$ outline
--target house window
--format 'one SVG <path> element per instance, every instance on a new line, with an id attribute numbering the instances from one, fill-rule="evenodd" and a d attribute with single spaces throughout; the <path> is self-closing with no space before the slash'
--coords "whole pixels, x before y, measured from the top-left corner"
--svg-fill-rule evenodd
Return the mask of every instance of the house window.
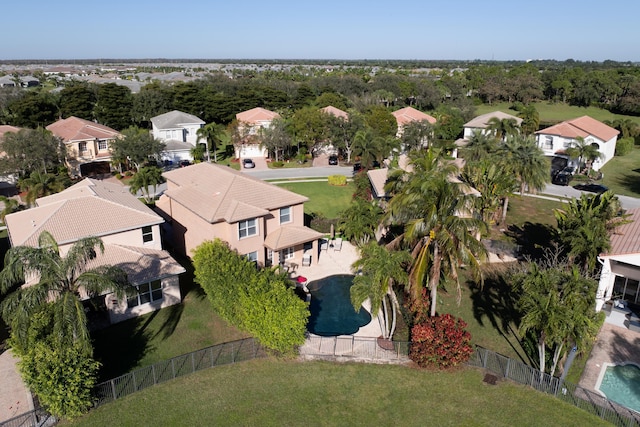
<path id="1" fill-rule="evenodd" d="M 79 152 L 81 155 L 87 152 L 87 143 L 85 142 L 79 142 L 78 147 Z"/>
<path id="2" fill-rule="evenodd" d="M 252 262 L 257 263 L 258 259 L 258 256 L 257 251 L 255 251 L 246 254 L 247 259 Z"/>
<path id="3" fill-rule="evenodd" d="M 239 239 L 244 239 L 242 238 L 253 236 L 258 234 L 258 229 L 257 218 L 244 221 L 239 221 L 238 225 L 239 231 Z"/>
<path id="4" fill-rule="evenodd" d="M 153 231 L 151 226 L 144 226 L 146 227 L 142 227 L 142 233 L 143 243 L 152 242 L 153 240 Z"/>
<path id="5" fill-rule="evenodd" d="M 108 149 L 108 142 L 105 140 L 99 140 L 98 143 L 98 150 L 100 151 L 104 151 Z"/>
<path id="6" fill-rule="evenodd" d="M 140 305 L 156 301 L 163 300 L 162 285 L 160 279 L 152 282 L 136 286 L 134 286 L 137 291 L 137 295 L 134 296 L 127 299 L 128 308 L 132 308 Z"/>
<path id="7" fill-rule="evenodd" d="M 546 149 L 550 150 L 553 149 L 553 137 L 549 136 L 546 136 L 545 139 L 543 148 Z"/>
<path id="8" fill-rule="evenodd" d="M 280 208 L 280 224 L 291 222 L 291 207 Z"/>
<path id="9" fill-rule="evenodd" d="M 280 262 L 286 261 L 294 258 L 294 250 L 293 246 L 288 248 L 284 249 L 280 252 Z"/>

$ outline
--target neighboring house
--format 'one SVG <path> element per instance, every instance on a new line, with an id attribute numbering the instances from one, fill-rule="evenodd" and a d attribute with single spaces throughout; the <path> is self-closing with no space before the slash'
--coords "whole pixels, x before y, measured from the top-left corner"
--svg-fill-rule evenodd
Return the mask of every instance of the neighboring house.
<path id="1" fill-rule="evenodd" d="M 569 158 L 566 154 L 566 149 L 574 145 L 578 137 L 597 148 L 599 152 L 603 155 L 603 159 L 597 159 L 592 166 L 593 170 L 598 170 L 614 156 L 619 131 L 603 123 L 588 116 L 583 116 L 578 118 L 562 122 L 550 127 L 536 132 L 536 136 L 539 147 L 543 150 L 546 156 Z"/>
<path id="2" fill-rule="evenodd" d="M 197 131 L 204 126 L 205 122 L 196 116 L 175 110 L 151 118 L 153 137 L 165 143 L 166 147 L 162 154 L 162 160 L 166 160 L 177 163 L 183 160 L 187 160 L 192 161 L 191 149 L 196 146 L 198 139 Z"/>
<path id="3" fill-rule="evenodd" d="M 26 87 L 32 87 L 39 86 L 40 84 L 40 80 L 32 76 L 23 76 L 19 77 L 22 87 L 28 88 Z"/>
<path id="4" fill-rule="evenodd" d="M 396 137 L 399 138 L 401 137 L 404 131 L 404 127 L 408 124 L 412 122 L 417 122 L 426 121 L 431 124 L 435 124 L 437 120 L 433 117 L 416 109 L 412 107 L 406 107 L 393 112 L 392 113 L 396 119 L 397 123 L 397 132 Z"/>
<path id="5" fill-rule="evenodd" d="M 627 219 L 632 221 L 617 228 L 610 240 L 610 250 L 599 255 L 599 260 L 602 266 L 596 298 L 596 310 L 600 312 L 605 302 L 613 298 L 626 300 L 631 303 L 638 303 L 640 299 L 640 208 L 626 211 L 630 215 Z"/>
<path id="6" fill-rule="evenodd" d="M 5 75 L 5 76 L 0 77 L 0 87 L 15 87 L 16 85 L 15 79 L 13 76 L 9 75 Z"/>
<path id="7" fill-rule="evenodd" d="M 314 157 L 322 154 L 327 155 L 337 155 L 338 151 L 333 144 L 332 140 L 326 140 L 325 142 L 318 144 L 318 146 L 314 147 L 313 152 Z M 326 114 L 348 121 L 349 117 L 348 113 L 342 110 L 332 106 L 328 106 L 319 110 Z"/>
<path id="8" fill-rule="evenodd" d="M 238 158 L 262 157 L 266 158 L 268 154 L 267 148 L 261 145 L 259 139 L 259 134 L 261 129 L 265 129 L 270 127 L 272 121 L 277 118 L 280 118 L 280 114 L 258 107 L 236 114 L 236 119 L 238 123 L 239 133 L 245 136 L 242 142 L 236 145 L 235 150 L 235 157 Z"/>
<path id="9" fill-rule="evenodd" d="M 86 307 L 91 321 L 105 323 L 107 315 L 109 323 L 114 323 L 179 303 L 181 299 L 178 276 L 186 270 L 162 249 L 161 231 L 162 218 L 142 203 L 122 185 L 87 178 L 59 193 L 36 200 L 36 207 L 5 216 L 11 246 L 36 246 L 41 232 L 49 231 L 58 243 L 63 254 L 79 239 L 89 236 L 101 237 L 105 247 L 104 253 L 89 263 L 90 268 L 105 264 L 121 267 L 127 274 L 130 283 L 138 289 L 138 294 L 120 301 L 110 294 L 94 298 L 93 303 L 97 305 L 97 311 L 87 302 Z M 89 299 L 85 293 L 82 298 Z"/>
<path id="10" fill-rule="evenodd" d="M 495 118 L 499 120 L 510 119 L 514 120 L 519 127 L 522 123 L 523 119 L 500 111 L 496 111 L 488 113 L 476 117 L 470 121 L 463 125 L 463 140 L 469 141 L 473 135 L 475 132 L 489 136 L 493 133 L 488 129 L 491 119 Z"/>
<path id="11" fill-rule="evenodd" d="M 323 108 L 322 107 L 321 111 L 327 114 L 329 114 L 336 117 L 341 118 L 348 122 L 349 118 L 349 117 L 348 113 L 342 110 L 332 106 L 328 106 Z"/>
<path id="12" fill-rule="evenodd" d="M 261 265 L 273 265 L 286 262 L 301 264 L 304 249 L 312 249 L 312 254 L 317 254 L 317 242 L 323 235 L 304 226 L 304 204 L 308 198 L 246 175 L 227 167 L 210 163 L 201 163 L 164 173 L 167 183 L 167 189 L 156 203 L 156 207 L 171 225 L 175 250 L 191 256 L 193 250 L 205 241 L 219 238 L 227 242 L 232 249 Z M 316 262 L 317 256 L 313 256 L 312 262 Z"/>
<path id="13" fill-rule="evenodd" d="M 0 175 L 0 190 L 4 190 L 8 187 L 12 187 L 16 185 L 18 180 L 18 174 L 8 174 L 6 175 Z M 6 154 L 2 148 L 2 143 L 4 139 L 5 134 L 11 132 L 16 133 L 20 131 L 20 128 L 14 126 L 6 125 L 0 125 L 0 158 L 4 157 Z"/>
<path id="14" fill-rule="evenodd" d="M 66 151 L 66 162 L 72 176 L 92 176 L 111 172 L 111 159 L 110 142 L 122 136 L 120 133 L 113 129 L 97 123 L 72 116 L 68 118 L 58 120 L 45 128 L 63 141 Z"/>

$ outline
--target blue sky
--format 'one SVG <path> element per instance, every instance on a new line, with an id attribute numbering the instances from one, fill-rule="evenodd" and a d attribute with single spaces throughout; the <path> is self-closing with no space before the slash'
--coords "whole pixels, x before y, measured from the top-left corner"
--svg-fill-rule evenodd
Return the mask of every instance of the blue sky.
<path id="1" fill-rule="evenodd" d="M 584 1 L 568 0 L 511 1 L 497 0 L 459 0 L 386 2 L 357 0 L 293 1 L 257 1 L 253 0 L 225 1 L 185 0 L 181 1 L 113 0 L 108 2 L 31 0 L 27 9 L 18 7 L 15 14 L 3 18 L 0 41 L 0 59 L 186 58 L 191 59 L 402 59 L 510 60 L 553 59 L 640 61 L 640 2 L 634 0 Z"/>

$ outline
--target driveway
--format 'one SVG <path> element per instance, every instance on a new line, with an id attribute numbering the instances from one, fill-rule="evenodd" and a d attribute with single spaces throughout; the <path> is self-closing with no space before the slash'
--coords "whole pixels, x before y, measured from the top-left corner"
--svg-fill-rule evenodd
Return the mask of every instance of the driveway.
<path id="1" fill-rule="evenodd" d="M 262 157 L 251 157 L 255 165 L 255 167 L 251 169 L 248 169 L 242 168 L 242 172 L 246 172 L 264 170 L 269 170 L 266 159 Z M 242 164 L 242 160 L 240 163 Z"/>

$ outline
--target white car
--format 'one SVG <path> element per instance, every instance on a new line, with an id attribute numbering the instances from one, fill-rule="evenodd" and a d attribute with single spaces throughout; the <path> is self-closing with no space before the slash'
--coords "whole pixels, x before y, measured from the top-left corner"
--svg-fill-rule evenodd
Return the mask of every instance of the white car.
<path id="1" fill-rule="evenodd" d="M 243 160 L 243 167 L 249 169 L 254 168 L 255 166 L 255 164 L 252 159 L 246 158 L 244 159 Z"/>

